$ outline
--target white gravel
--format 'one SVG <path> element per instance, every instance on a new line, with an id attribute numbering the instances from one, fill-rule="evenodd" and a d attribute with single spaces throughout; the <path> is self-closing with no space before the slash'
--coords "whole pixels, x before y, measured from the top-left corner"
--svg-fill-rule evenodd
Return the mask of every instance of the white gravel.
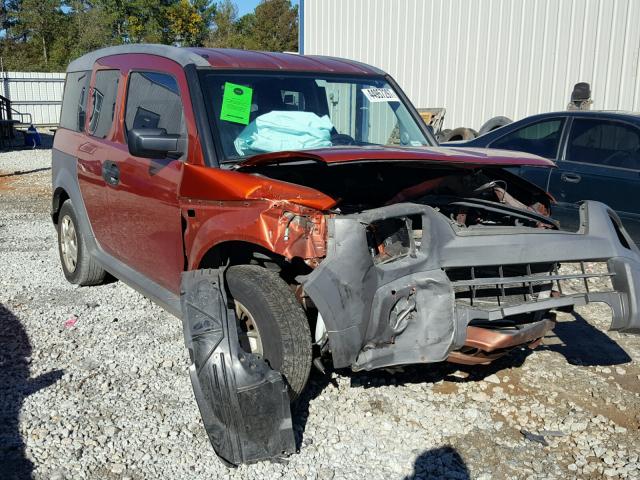
<path id="1" fill-rule="evenodd" d="M 50 151 L 0 152 L 0 445 L 0 479 L 126 478 L 213 479 L 220 478 L 355 479 L 452 478 L 640 478 L 638 451 L 640 433 L 640 343 L 638 337 L 602 333 L 611 318 L 606 305 L 584 307 L 580 312 L 596 329 L 579 317 L 564 314 L 552 337 L 534 352 L 517 352 L 491 366 L 459 369 L 448 365 L 415 366 L 395 375 L 382 372 L 355 374 L 343 370 L 327 378 L 314 374 L 310 388 L 293 414 L 302 450 L 283 464 L 265 462 L 228 471 L 216 458 L 203 430 L 190 387 L 180 322 L 122 283 L 116 282 L 98 287 L 78 288 L 67 283 L 60 269 L 53 226 L 50 221 Z M 526 439 L 521 430 L 544 436 L 548 446 Z M 74 315 L 78 318 L 74 326 L 63 325 Z"/>

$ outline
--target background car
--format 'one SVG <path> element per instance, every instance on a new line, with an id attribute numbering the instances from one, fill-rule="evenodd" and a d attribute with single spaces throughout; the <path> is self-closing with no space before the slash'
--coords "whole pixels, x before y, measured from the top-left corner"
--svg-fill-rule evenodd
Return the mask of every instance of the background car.
<path id="1" fill-rule="evenodd" d="M 562 111 L 531 116 L 488 133 L 473 140 L 443 143 L 443 145 L 461 147 L 484 147 L 522 151 L 554 160 L 558 168 L 552 169 L 525 166 L 518 168 L 515 172 L 550 192 L 558 202 L 552 209 L 552 216 L 559 220 L 563 229 L 578 229 L 578 207 L 581 200 L 595 200 L 603 202 L 617 211 L 627 230 L 636 242 L 640 241 L 640 202 L 635 194 L 640 186 L 640 114 L 635 113 L 604 111 Z"/>

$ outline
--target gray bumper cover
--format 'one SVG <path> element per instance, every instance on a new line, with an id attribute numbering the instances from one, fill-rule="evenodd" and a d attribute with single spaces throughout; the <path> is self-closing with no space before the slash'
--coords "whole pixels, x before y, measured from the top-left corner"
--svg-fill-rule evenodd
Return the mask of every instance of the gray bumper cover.
<path id="1" fill-rule="evenodd" d="M 415 204 L 398 204 L 357 214 L 329 219 L 328 257 L 310 274 L 299 279 L 317 307 L 326 326 L 335 366 L 368 369 L 401 364 L 444 361 L 451 351 L 464 345 L 467 324 L 473 319 L 493 321 L 512 315 L 592 302 L 603 302 L 611 305 L 613 318 L 611 329 L 640 334 L 640 314 L 637 309 L 640 290 L 640 253 L 613 211 L 600 202 L 587 201 L 580 206 L 581 229 L 575 233 L 537 229 L 488 227 L 460 229 L 431 207 Z M 575 294 L 485 310 L 456 304 L 453 286 L 445 272 L 446 268 L 606 260 L 612 275 L 613 292 Z M 367 247 L 366 226 L 373 221 L 413 215 L 421 215 L 423 235 L 420 247 L 413 249 L 409 255 L 389 263 L 375 265 Z"/>

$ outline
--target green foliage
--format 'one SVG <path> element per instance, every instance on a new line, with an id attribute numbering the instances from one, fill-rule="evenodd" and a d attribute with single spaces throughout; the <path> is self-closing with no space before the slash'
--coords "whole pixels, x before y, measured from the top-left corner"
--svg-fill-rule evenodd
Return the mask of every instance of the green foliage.
<path id="1" fill-rule="evenodd" d="M 239 18 L 236 4 L 230 0 L 91 0 L 4 0 L 0 7 L 0 54 L 4 70 L 33 71 L 63 71 L 71 60 L 85 53 L 102 47 L 126 43 L 161 43 L 182 46 L 201 46 L 279 51 L 296 51 L 298 40 L 298 11 L 288 0 L 262 0 L 254 12 Z"/>
<path id="2" fill-rule="evenodd" d="M 253 25 L 251 36 L 255 42 L 261 49 L 269 51 L 297 51 L 298 47 L 298 6 L 292 8 L 290 0 L 262 0 L 255 10 L 255 18 Z"/>
<path id="3" fill-rule="evenodd" d="M 218 48 L 242 48 L 243 40 L 239 34 L 237 27 L 238 19 L 238 7 L 230 0 L 224 0 L 218 4 L 213 20 L 214 25 L 206 42 L 206 46 Z"/>

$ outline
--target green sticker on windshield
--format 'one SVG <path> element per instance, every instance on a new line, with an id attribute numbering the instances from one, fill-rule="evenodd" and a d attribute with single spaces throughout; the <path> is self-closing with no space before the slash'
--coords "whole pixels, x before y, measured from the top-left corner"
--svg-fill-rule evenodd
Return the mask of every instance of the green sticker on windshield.
<path id="1" fill-rule="evenodd" d="M 251 111 L 253 88 L 226 82 L 224 88 L 223 98 L 220 119 L 223 120 L 248 125 Z"/>

